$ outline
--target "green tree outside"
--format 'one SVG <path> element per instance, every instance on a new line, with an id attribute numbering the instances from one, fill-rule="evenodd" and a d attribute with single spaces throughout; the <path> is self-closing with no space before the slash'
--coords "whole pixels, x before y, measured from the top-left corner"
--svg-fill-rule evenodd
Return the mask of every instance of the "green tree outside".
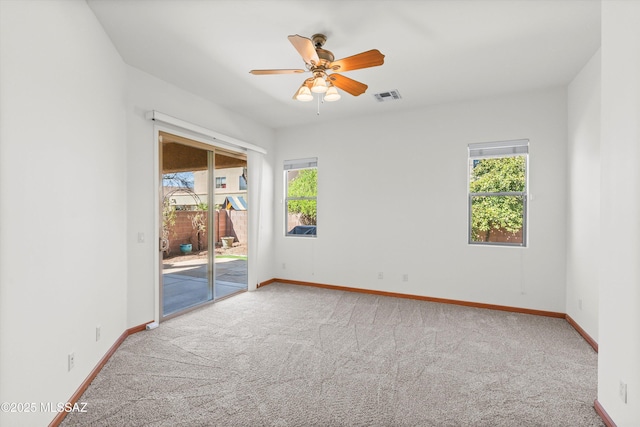
<path id="1" fill-rule="evenodd" d="M 296 171 L 297 175 L 288 182 L 288 190 L 287 195 L 288 199 L 295 198 L 311 197 L 315 200 L 288 200 L 288 212 L 292 214 L 300 214 L 300 221 L 306 225 L 315 225 L 317 222 L 317 202 L 314 197 L 317 197 L 317 169 L 304 169 Z"/>
<path id="2" fill-rule="evenodd" d="M 505 230 L 511 233 L 516 233 L 523 228 L 523 211 L 524 207 L 523 196 L 517 195 L 472 196 L 472 241 L 490 241 L 490 234 L 492 230 Z M 514 157 L 492 158 L 479 160 L 472 169 L 470 183 L 470 193 L 491 193 L 524 192 L 526 187 L 526 161 L 525 156 L 516 156 Z"/>

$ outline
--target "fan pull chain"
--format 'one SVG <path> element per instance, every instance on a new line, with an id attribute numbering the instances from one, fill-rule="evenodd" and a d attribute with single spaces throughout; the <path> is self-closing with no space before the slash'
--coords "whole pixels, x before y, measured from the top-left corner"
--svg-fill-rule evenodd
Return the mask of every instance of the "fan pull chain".
<path id="1" fill-rule="evenodd" d="M 319 93 L 317 100 L 318 99 L 317 110 L 317 114 L 319 117 L 320 113 L 320 99 L 322 95 L 320 94 Z"/>

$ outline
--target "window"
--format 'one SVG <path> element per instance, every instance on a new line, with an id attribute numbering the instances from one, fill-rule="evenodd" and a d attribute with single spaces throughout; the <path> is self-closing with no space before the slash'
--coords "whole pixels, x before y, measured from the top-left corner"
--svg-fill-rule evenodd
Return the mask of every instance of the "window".
<path id="1" fill-rule="evenodd" d="M 317 158 L 311 158 L 309 159 L 289 160 L 284 162 L 285 198 L 285 231 L 287 236 L 315 237 L 317 230 Z"/>
<path id="2" fill-rule="evenodd" d="M 239 178 L 239 190 L 247 190 L 247 183 L 246 179 L 244 175 L 241 175 Z"/>
<path id="3" fill-rule="evenodd" d="M 509 141 L 469 144 L 469 173 L 468 206 L 469 211 L 468 238 L 470 244 L 526 246 L 527 214 L 527 184 L 528 140 Z"/>
<path id="4" fill-rule="evenodd" d="M 226 177 L 216 177 L 216 188 L 226 188 Z"/>

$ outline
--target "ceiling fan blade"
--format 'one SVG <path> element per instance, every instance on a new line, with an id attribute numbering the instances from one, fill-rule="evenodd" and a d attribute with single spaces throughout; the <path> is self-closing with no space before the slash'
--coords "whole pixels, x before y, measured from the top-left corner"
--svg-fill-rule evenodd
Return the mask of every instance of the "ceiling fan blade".
<path id="1" fill-rule="evenodd" d="M 291 74 L 302 73 L 306 72 L 306 70 L 300 69 L 264 69 L 262 70 L 251 70 L 250 73 L 256 75 L 261 75 L 282 74 Z"/>
<path id="2" fill-rule="evenodd" d="M 367 85 L 347 77 L 343 76 L 339 74 L 334 73 L 328 76 L 328 78 L 333 84 L 335 86 L 354 96 L 358 96 L 362 94 L 366 91 L 368 87 Z"/>
<path id="3" fill-rule="evenodd" d="M 374 49 L 332 62 L 329 67 L 331 69 L 342 72 L 359 69 L 383 65 L 385 55 L 381 54 L 380 50 Z"/>
<path id="4" fill-rule="evenodd" d="M 319 60 L 320 61 L 312 41 L 311 39 L 297 35 L 289 35 L 288 38 L 289 40 L 301 56 L 306 64 L 314 65 L 319 64 Z"/>

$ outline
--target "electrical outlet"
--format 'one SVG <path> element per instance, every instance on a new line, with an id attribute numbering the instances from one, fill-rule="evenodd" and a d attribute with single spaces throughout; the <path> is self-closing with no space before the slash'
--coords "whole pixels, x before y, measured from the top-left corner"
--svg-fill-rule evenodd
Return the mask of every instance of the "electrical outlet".
<path id="1" fill-rule="evenodd" d="M 100 340 L 101 336 L 101 327 L 99 324 L 96 328 L 96 342 Z"/>
<path id="2" fill-rule="evenodd" d="M 379 272 L 378 275 L 378 279 L 383 279 L 383 272 Z"/>
<path id="3" fill-rule="evenodd" d="M 143 232 L 138 232 L 138 234 L 137 239 L 138 243 L 144 243 L 145 241 L 145 236 Z"/>
<path id="4" fill-rule="evenodd" d="M 74 368 L 75 364 L 75 354 L 76 353 L 72 352 L 68 354 L 68 371 L 70 371 Z"/>
<path id="5" fill-rule="evenodd" d="M 282 263 L 282 268 L 283 270 L 286 269 L 286 263 Z"/>
<path id="6" fill-rule="evenodd" d="M 620 381 L 619 386 L 619 395 L 621 400 L 626 404 L 627 402 L 627 384 L 622 381 Z"/>
<path id="7" fill-rule="evenodd" d="M 404 282 L 408 282 L 409 278 L 408 274 L 406 272 L 404 275 L 403 273 L 402 280 Z"/>

